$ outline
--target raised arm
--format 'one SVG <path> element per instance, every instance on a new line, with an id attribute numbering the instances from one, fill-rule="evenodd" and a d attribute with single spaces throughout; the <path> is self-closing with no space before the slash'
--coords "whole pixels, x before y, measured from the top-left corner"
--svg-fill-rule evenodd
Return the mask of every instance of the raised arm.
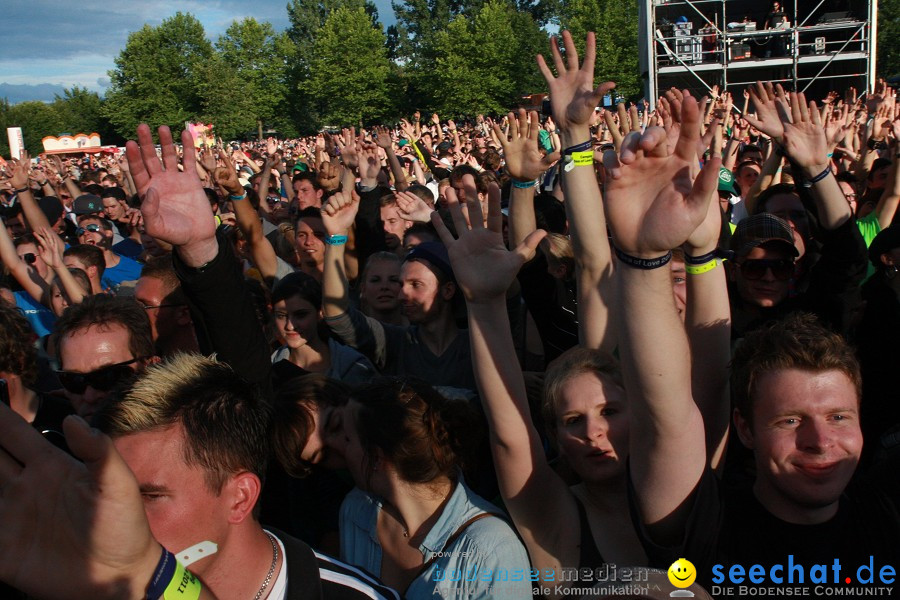
<path id="1" fill-rule="evenodd" d="M 16 190 L 19 201 L 29 228 L 33 231 L 39 228 L 49 228 L 51 225 L 35 200 L 29 185 L 29 178 L 31 170 L 30 163 L 30 159 L 26 152 L 13 168 L 11 174 L 10 181 Z"/>
<path id="2" fill-rule="evenodd" d="M 881 228 L 884 229 L 891 225 L 900 202 L 900 157 L 900 125 L 900 118 L 893 120 L 892 129 L 894 136 L 890 144 L 894 159 L 891 165 L 884 191 L 874 211 L 878 219 Z"/>
<path id="3" fill-rule="evenodd" d="M 673 152 L 669 152 L 665 130 L 652 127 L 642 134 L 633 131 L 625 139 L 619 155 L 607 150 L 603 162 L 610 175 L 604 201 L 621 265 L 617 272 L 617 296 L 622 318 L 617 319 L 625 389 L 631 404 L 630 471 L 642 520 L 659 540 L 675 538 L 683 527 L 685 503 L 698 482 L 707 462 L 702 416 L 692 396 L 690 351 L 685 331 L 675 309 L 669 270 L 666 266 L 671 248 L 681 246 L 705 219 L 721 162 L 720 158 L 713 156 L 695 180 L 700 116 L 697 101 L 685 92 L 681 108 L 681 130 Z"/>
<path id="4" fill-rule="evenodd" d="M 49 290 L 49 283 L 41 278 L 35 269 L 30 268 L 19 256 L 12 240 L 9 235 L 4 222 L 0 218 L 0 262 L 6 265 L 10 272 L 16 280 L 29 295 L 37 301 L 43 303 Z"/>
<path id="5" fill-rule="evenodd" d="M 785 151 L 795 166 L 799 167 L 801 173 L 794 173 L 795 177 L 802 177 L 816 203 L 819 222 L 824 229 L 835 230 L 849 220 L 852 216 L 849 205 L 832 173 L 827 136 L 815 102 L 806 102 L 804 95 L 791 92 L 788 104 L 778 103 L 778 109 L 782 124 Z"/>
<path id="6" fill-rule="evenodd" d="M 579 337 L 581 345 L 612 352 L 615 346 L 615 337 L 610 330 L 609 320 L 612 286 L 612 264 L 603 206 L 594 168 L 589 122 L 601 98 L 615 86 L 609 81 L 594 88 L 595 38 L 593 33 L 588 33 L 583 64 L 579 65 L 577 51 L 569 32 L 563 32 L 567 61 L 563 61 L 556 44 L 550 44 L 557 74 L 555 77 L 541 57 L 537 62 L 548 84 L 553 101 L 553 116 L 560 130 L 561 142 L 564 148 L 562 179 L 567 218 L 575 257 L 578 286 Z M 624 107 L 620 106 L 620 125 L 628 119 L 632 126 L 638 127 L 638 118 L 635 106 L 629 118 L 625 117 Z"/>
<path id="7" fill-rule="evenodd" d="M 405 173 L 393 148 L 393 143 L 389 129 L 385 127 L 375 127 L 375 139 L 376 143 L 379 147 L 383 148 L 387 156 L 391 172 L 394 178 L 396 191 L 405 191 L 409 186 Z"/>
<path id="8" fill-rule="evenodd" d="M 481 204 L 474 189 L 466 191 L 471 230 L 453 188 L 447 191 L 449 208 L 459 239 L 455 241 L 437 213 L 433 213 L 432 220 L 448 251 L 456 279 L 467 301 L 473 368 L 490 429 L 490 440 L 501 494 L 517 529 L 524 537 L 534 568 L 547 569 L 577 565 L 577 510 L 565 483 L 548 465 L 538 433 L 531 420 L 524 380 L 517 360 L 505 305 L 506 292 L 523 263 L 534 254 L 535 248 L 546 232 L 534 231 L 511 252 L 503 246 L 499 190 L 493 189 L 489 196 L 487 228 L 484 227 Z"/>
<path id="9" fill-rule="evenodd" d="M 277 257 L 271 243 L 263 234 L 262 224 L 258 215 L 247 198 L 247 193 L 240 184 L 235 170 L 228 157 L 223 157 L 224 167 L 217 168 L 215 172 L 215 180 L 232 203 L 237 224 L 247 241 L 253 263 L 259 270 L 265 282 L 271 286 L 277 275 Z M 265 197 L 260 201 L 265 204 Z"/>
<path id="10" fill-rule="evenodd" d="M 345 270 L 344 259 L 346 244 L 346 238 L 358 212 L 360 201 L 351 190 L 343 190 L 332 195 L 322 210 L 323 224 L 329 237 L 326 241 L 323 272 L 323 311 L 325 317 L 335 317 L 347 313 L 350 307 L 349 284 Z"/>
<path id="11" fill-rule="evenodd" d="M 41 258 L 55 273 L 67 297 L 70 304 L 80 304 L 86 294 L 82 287 L 75 279 L 63 262 L 63 252 L 64 246 L 63 242 L 56 233 L 48 228 L 39 228 L 34 232 Z M 44 301 L 46 305 L 50 307 L 50 299 L 48 296 Z"/>

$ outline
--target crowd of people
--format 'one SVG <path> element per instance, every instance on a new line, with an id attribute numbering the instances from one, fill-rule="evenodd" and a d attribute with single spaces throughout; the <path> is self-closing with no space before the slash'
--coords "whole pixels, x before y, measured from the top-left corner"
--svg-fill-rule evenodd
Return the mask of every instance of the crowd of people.
<path id="1" fill-rule="evenodd" d="M 594 84 L 594 35 L 580 60 L 568 31 L 537 61 L 550 89 L 550 115 L 519 110 L 499 119 L 442 120 L 439 116 L 300 139 L 218 143 L 141 125 L 120 158 L 5 160 L 0 181 L 0 258 L 4 270 L 0 322 L 0 539 L 0 592 L 38 598 L 546 598 L 623 596 L 623 585 L 638 585 L 631 597 L 669 597 L 670 584 L 651 584 L 679 557 L 695 564 L 697 598 L 718 583 L 715 568 L 757 565 L 774 586 L 778 568 L 840 564 L 833 584 L 847 585 L 860 565 L 900 569 L 900 407 L 891 376 L 900 356 L 900 268 L 900 104 L 884 81 L 865 94 L 851 88 L 815 101 L 771 83 L 756 83 L 738 100 L 714 87 L 702 99 L 674 88 L 650 104 L 597 108 L 614 83 Z M 621 576 L 603 580 L 611 565 Z"/>

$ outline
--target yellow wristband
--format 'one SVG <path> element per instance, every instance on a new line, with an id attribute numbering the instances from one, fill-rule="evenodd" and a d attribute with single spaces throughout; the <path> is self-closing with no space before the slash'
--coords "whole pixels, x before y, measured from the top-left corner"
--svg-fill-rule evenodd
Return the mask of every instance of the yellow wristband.
<path id="1" fill-rule="evenodd" d="M 177 562 L 174 575 L 162 596 L 163 600 L 198 600 L 202 589 L 202 586 L 199 580 L 179 562 Z"/>
<path id="2" fill-rule="evenodd" d="M 716 268 L 719 263 L 719 259 L 713 259 L 708 262 L 701 265 L 695 265 L 685 264 L 685 270 L 687 274 L 696 275 L 708 272 Z"/>
<path id="3" fill-rule="evenodd" d="M 574 152 L 571 154 L 572 160 L 575 166 L 593 166 L 593 159 L 594 155 L 593 151 L 589 150 L 587 151 Z"/>

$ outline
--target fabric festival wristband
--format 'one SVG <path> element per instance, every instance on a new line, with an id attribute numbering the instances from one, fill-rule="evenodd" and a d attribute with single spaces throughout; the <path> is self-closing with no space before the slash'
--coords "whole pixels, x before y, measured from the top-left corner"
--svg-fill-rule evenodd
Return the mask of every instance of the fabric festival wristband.
<path id="1" fill-rule="evenodd" d="M 176 562 L 176 566 L 174 576 L 171 580 L 160 598 L 164 600 L 198 600 L 201 593 L 202 585 L 198 579 L 180 563 Z"/>
<path id="2" fill-rule="evenodd" d="M 348 241 L 348 237 L 345 235 L 333 235 L 326 237 L 325 242 L 328 245 L 336 246 L 343 245 Z"/>
<path id="3" fill-rule="evenodd" d="M 716 268 L 719 264 L 718 260 L 714 258 L 710 261 L 701 265 L 685 264 L 685 270 L 687 274 L 697 275 L 711 271 Z"/>
<path id="4" fill-rule="evenodd" d="M 581 152 L 589 150 L 592 148 L 592 141 L 588 139 L 588 141 L 572 146 L 563 150 L 562 155 L 565 156 L 573 154 L 577 152 Z"/>
<path id="5" fill-rule="evenodd" d="M 537 180 L 525 181 L 521 181 L 514 179 L 511 180 L 513 188 L 524 189 L 533 188 L 537 184 Z"/>
<path id="6" fill-rule="evenodd" d="M 805 188 L 810 188 L 814 184 L 825 179 L 832 172 L 830 164 L 822 172 L 810 179 L 803 181 L 802 186 Z"/>
<path id="7" fill-rule="evenodd" d="M 245 199 L 247 196 L 246 191 L 244 194 L 240 195 L 229 195 L 229 199 L 233 201 L 239 201 Z"/>
<path id="8" fill-rule="evenodd" d="M 614 248 L 617 258 L 623 263 L 631 267 L 644 270 L 653 270 L 664 266 L 668 264 L 673 256 L 671 251 L 662 256 L 650 259 L 645 259 L 632 256 L 622 252 L 619 248 Z"/>
<path id="9" fill-rule="evenodd" d="M 704 265 L 713 259 L 717 258 L 718 252 L 717 250 L 713 250 L 713 251 L 703 255 L 697 256 L 692 256 L 684 253 L 684 260 L 686 265 Z"/>
<path id="10" fill-rule="evenodd" d="M 161 556 L 153 576 L 147 589 L 146 600 L 156 600 L 162 597 L 169 582 L 173 579 L 176 569 L 176 560 L 173 554 L 163 547 Z"/>

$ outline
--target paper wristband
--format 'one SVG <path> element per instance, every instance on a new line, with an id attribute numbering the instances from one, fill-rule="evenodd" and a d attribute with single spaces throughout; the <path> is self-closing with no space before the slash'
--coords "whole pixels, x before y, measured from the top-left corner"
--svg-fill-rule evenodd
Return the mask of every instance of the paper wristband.
<path id="1" fill-rule="evenodd" d="M 163 600 L 198 600 L 202 589 L 202 585 L 198 579 L 180 563 L 176 563 L 175 573 L 173 577 L 162 596 Z"/>
<path id="2" fill-rule="evenodd" d="M 583 151 L 572 153 L 572 161 L 575 166 L 593 166 L 593 158 L 594 154 L 593 151 Z"/>

